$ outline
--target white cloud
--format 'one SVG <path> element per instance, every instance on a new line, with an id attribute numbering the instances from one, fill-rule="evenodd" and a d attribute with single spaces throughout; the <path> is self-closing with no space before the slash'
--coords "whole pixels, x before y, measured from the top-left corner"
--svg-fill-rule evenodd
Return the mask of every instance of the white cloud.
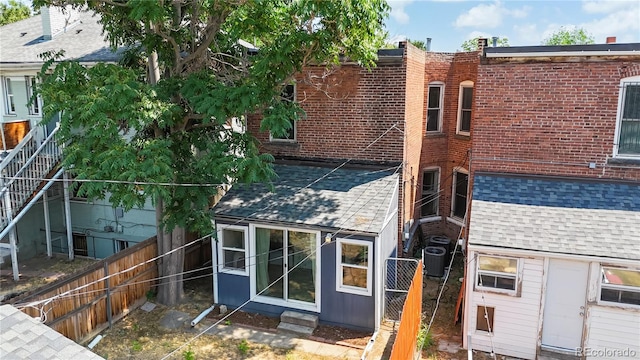
<path id="1" fill-rule="evenodd" d="M 603 15 L 603 17 L 582 23 L 578 25 L 594 36 L 596 43 L 603 43 L 608 36 L 617 36 L 617 42 L 636 42 L 640 41 L 640 2 L 636 1 L 583 1 L 583 11 Z"/>
<path id="2" fill-rule="evenodd" d="M 526 6 L 516 9 L 508 9 L 501 1 L 495 1 L 494 3 L 488 4 L 480 4 L 459 15 L 454 24 L 455 27 L 472 27 L 495 28 L 501 25 L 504 17 L 525 18 L 531 10 L 531 6 Z"/>
<path id="3" fill-rule="evenodd" d="M 401 24 L 406 24 L 410 22 L 410 18 L 406 11 L 405 12 L 405 7 L 413 2 L 413 0 L 389 0 L 388 3 L 391 7 L 390 16 L 394 19 Z"/>
<path id="4" fill-rule="evenodd" d="M 515 39 L 510 39 L 510 43 L 511 42 L 515 44 L 526 45 L 537 45 L 542 41 L 540 34 L 537 29 L 537 24 L 533 23 L 514 24 L 513 28 L 515 35 Z"/>
<path id="5" fill-rule="evenodd" d="M 582 8 L 584 12 L 591 13 L 607 13 L 634 8 L 638 9 L 638 0 L 583 0 L 582 4 Z M 637 16 L 639 14 L 636 12 Z"/>

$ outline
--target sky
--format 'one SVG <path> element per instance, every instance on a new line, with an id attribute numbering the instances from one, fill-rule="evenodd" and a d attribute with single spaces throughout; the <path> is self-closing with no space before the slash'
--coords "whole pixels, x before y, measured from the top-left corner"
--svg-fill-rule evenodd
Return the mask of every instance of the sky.
<path id="1" fill-rule="evenodd" d="M 615 36 L 618 43 L 640 43 L 640 0 L 559 0 L 553 1 L 537 0 L 527 1 L 505 0 L 470 1 L 456 0 L 387 0 L 392 9 L 385 25 L 391 42 L 401 41 L 407 38 L 424 41 L 428 38 L 432 38 L 431 51 L 452 52 L 461 49 L 461 44 L 466 40 L 481 36 L 489 38 L 495 36 L 508 38 L 510 46 L 538 45 L 560 27 L 581 27 L 594 37 L 595 43 L 605 43 L 607 36 Z"/>

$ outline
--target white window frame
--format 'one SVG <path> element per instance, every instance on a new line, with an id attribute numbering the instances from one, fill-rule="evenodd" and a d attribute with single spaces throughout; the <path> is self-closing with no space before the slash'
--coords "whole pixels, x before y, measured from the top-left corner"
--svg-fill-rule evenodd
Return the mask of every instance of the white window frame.
<path id="1" fill-rule="evenodd" d="M 474 281 L 474 287 L 476 291 L 485 291 L 508 294 L 509 295 L 516 295 L 518 292 L 518 285 L 520 277 L 522 262 L 520 258 L 509 256 L 501 256 L 489 254 L 478 254 L 475 260 L 476 275 Z M 515 274 L 493 271 L 480 269 L 480 257 L 500 258 L 512 260 L 516 260 L 516 270 Z M 480 285 L 480 274 L 485 274 L 490 276 L 514 279 L 514 289 L 505 289 L 492 286 L 487 286 L 486 284 Z"/>
<path id="2" fill-rule="evenodd" d="M 454 208 L 456 200 L 456 186 L 458 179 L 458 173 L 467 174 L 467 187 L 466 194 L 465 211 L 465 215 L 468 210 L 469 194 L 469 172 L 465 169 L 460 167 L 456 167 L 453 171 L 452 180 L 451 202 L 450 215 L 449 220 L 456 223 L 460 221 L 460 225 L 464 219 L 459 217 L 454 214 Z"/>
<path id="3" fill-rule="evenodd" d="M 431 134 L 442 133 L 443 113 L 444 94 L 445 88 L 445 84 L 442 82 L 432 82 L 428 84 L 427 100 L 426 98 L 427 105 L 427 109 L 425 125 L 425 130 L 427 134 Z M 438 103 L 439 106 L 437 108 L 429 108 L 429 98 L 430 92 L 432 87 L 439 87 L 440 91 Z M 437 126 L 437 130 L 428 130 L 428 122 L 429 110 L 434 110 L 436 109 L 439 111 L 438 115 Z"/>
<path id="4" fill-rule="evenodd" d="M 441 167 L 428 167 L 423 169 L 422 174 L 421 192 L 420 207 L 420 212 L 421 219 L 429 219 L 433 218 L 440 217 L 439 207 L 440 203 L 439 204 L 439 199 L 441 192 L 440 188 L 441 188 Z M 423 193 L 424 185 L 424 177 L 427 172 L 437 172 L 436 181 L 435 197 L 436 207 L 436 213 L 432 215 L 426 216 L 422 216 L 422 207 L 425 203 L 425 194 Z M 435 201 L 431 197 L 428 201 Z"/>
<path id="5" fill-rule="evenodd" d="M 640 154 L 619 154 L 619 146 L 621 133 L 622 121 L 622 117 L 624 109 L 624 98 L 627 86 L 631 83 L 635 83 L 640 85 L 640 74 L 639 76 L 635 76 L 621 79 L 620 83 L 620 87 L 618 97 L 618 104 L 616 120 L 615 137 L 614 142 L 613 153 L 613 157 L 622 158 L 636 159 L 640 159 Z"/>
<path id="6" fill-rule="evenodd" d="M 16 115 L 17 107 L 15 103 L 15 96 L 13 87 L 11 84 L 12 81 L 15 81 L 15 78 L 7 77 L 2 77 L 3 97 L 4 97 L 5 115 Z"/>
<path id="7" fill-rule="evenodd" d="M 232 225 L 218 224 L 217 236 L 218 236 L 217 246 L 218 250 L 218 264 L 217 268 L 219 273 L 249 276 L 249 229 L 244 226 Z M 240 253 L 242 249 L 225 247 L 224 248 L 223 243 L 224 230 L 242 231 L 243 233 L 245 266 L 243 270 L 237 269 L 238 268 L 225 267 L 226 262 L 224 254 L 225 250 L 231 250 Z"/>
<path id="8" fill-rule="evenodd" d="M 463 107 L 462 109 L 463 101 L 463 93 L 464 89 L 469 88 L 474 89 L 474 82 L 469 80 L 460 83 L 459 88 L 458 110 L 457 115 L 456 134 L 458 134 L 466 136 L 470 136 L 470 131 L 472 125 L 471 123 L 473 119 L 470 119 L 470 129 L 468 130 L 461 130 L 462 120 L 462 115 Z M 472 115 L 472 107 L 471 109 L 463 109 L 470 111 Z M 472 106 L 473 108 L 473 95 L 472 97 Z"/>
<path id="9" fill-rule="evenodd" d="M 315 283 L 316 285 L 315 304 L 291 299 L 287 300 L 257 295 L 257 287 L 255 274 L 255 270 L 249 271 L 250 281 L 250 291 L 251 301 L 266 304 L 316 312 L 321 312 L 321 280 L 321 266 L 322 262 L 321 255 L 320 231 L 314 231 L 306 229 L 267 225 L 263 224 L 252 224 L 249 224 L 249 246 L 250 248 L 248 260 L 246 263 L 246 269 L 256 269 L 256 257 L 255 236 L 256 228 L 281 230 L 284 231 L 284 239 L 288 242 L 288 231 L 312 233 L 316 235 L 316 251 L 315 255 L 316 259 Z M 287 267 L 287 272 L 291 270 Z"/>
<path id="10" fill-rule="evenodd" d="M 363 240 L 359 240 L 338 238 L 336 242 L 336 291 L 346 293 L 358 295 L 371 296 L 373 288 L 372 286 L 373 264 L 373 249 L 372 242 Z M 367 266 L 347 264 L 346 265 L 342 263 L 342 244 L 345 244 L 359 246 L 363 246 L 367 248 Z M 367 288 L 362 288 L 343 284 L 343 272 L 342 270 L 344 266 L 353 268 L 366 269 L 367 271 Z"/>
<path id="11" fill-rule="evenodd" d="M 121 239 L 115 239 L 114 245 L 115 249 L 114 249 L 116 254 L 117 253 L 126 249 L 129 247 L 129 243 L 127 240 Z"/>
<path id="12" fill-rule="evenodd" d="M 635 272 L 640 274 L 640 269 L 635 269 L 604 265 L 600 267 L 600 276 L 598 290 L 598 304 L 615 306 L 619 307 L 623 307 L 640 308 L 640 305 L 636 304 L 627 303 L 607 300 L 602 300 L 602 288 L 618 291 L 631 292 L 640 293 L 640 287 L 628 286 L 629 285 L 606 284 L 603 282 L 604 278 L 604 273 L 605 269 L 610 269 L 628 271 Z"/>
<path id="13" fill-rule="evenodd" d="M 25 80 L 27 92 L 27 101 L 30 101 L 34 94 L 34 85 L 38 83 L 38 80 L 36 76 L 25 76 Z M 36 116 L 42 116 L 42 102 L 39 95 L 29 106 L 29 115 Z"/>
<path id="14" fill-rule="evenodd" d="M 272 133 L 270 131 L 270 141 L 273 142 L 282 142 L 293 143 L 297 142 L 297 136 L 298 138 L 297 129 L 297 121 L 292 121 L 293 138 L 291 139 L 274 137 Z M 284 87 L 292 86 L 293 88 L 293 97 L 292 102 L 297 102 L 297 85 L 294 81 L 294 83 L 288 84 Z M 283 97 L 283 101 L 290 101 Z"/>

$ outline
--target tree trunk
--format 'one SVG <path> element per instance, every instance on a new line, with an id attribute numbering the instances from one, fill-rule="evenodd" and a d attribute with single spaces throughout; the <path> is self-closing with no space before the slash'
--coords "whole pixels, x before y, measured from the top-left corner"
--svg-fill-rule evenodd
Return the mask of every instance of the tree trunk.
<path id="1" fill-rule="evenodd" d="M 157 301 L 161 304 L 172 306 L 177 304 L 183 299 L 183 286 L 184 248 L 179 247 L 184 246 L 185 240 L 185 229 L 176 227 L 171 233 L 165 233 L 162 229 L 162 215 L 164 206 L 162 200 L 159 200 L 156 209 L 157 233 L 158 256 L 161 256 L 157 261 L 158 265 L 158 271 L 160 279 L 158 288 Z M 170 251 L 177 248 L 181 248 L 169 255 L 162 256 Z"/>

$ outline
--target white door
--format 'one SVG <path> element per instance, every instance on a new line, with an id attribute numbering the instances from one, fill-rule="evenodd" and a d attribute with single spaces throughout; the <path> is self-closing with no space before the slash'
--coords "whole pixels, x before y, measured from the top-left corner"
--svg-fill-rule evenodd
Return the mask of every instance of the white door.
<path id="1" fill-rule="evenodd" d="M 574 351 L 581 346 L 584 316 L 584 307 L 586 298 L 589 264 L 584 262 L 580 262 L 550 259 L 549 265 L 546 288 L 542 329 L 542 345 L 546 346 Z"/>

